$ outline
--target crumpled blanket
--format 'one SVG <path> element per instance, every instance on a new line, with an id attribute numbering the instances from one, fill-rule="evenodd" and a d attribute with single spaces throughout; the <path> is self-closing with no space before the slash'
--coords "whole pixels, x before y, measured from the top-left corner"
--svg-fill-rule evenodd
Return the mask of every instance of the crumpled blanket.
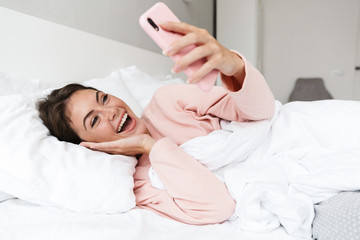
<path id="1" fill-rule="evenodd" d="M 231 221 L 235 225 L 244 230 L 260 232 L 270 231 L 282 226 L 293 237 L 311 238 L 311 226 L 314 216 L 313 204 L 323 201 L 342 191 L 360 190 L 360 102 L 354 101 L 332 100 L 309 102 L 294 102 L 283 105 L 276 101 L 276 110 L 273 119 L 254 122 L 222 122 L 222 130 L 215 131 L 206 136 L 194 138 L 179 147 L 197 159 L 216 174 L 226 185 L 237 203 L 235 213 Z M 161 183 L 152 168 L 149 175 L 153 185 L 162 188 Z"/>

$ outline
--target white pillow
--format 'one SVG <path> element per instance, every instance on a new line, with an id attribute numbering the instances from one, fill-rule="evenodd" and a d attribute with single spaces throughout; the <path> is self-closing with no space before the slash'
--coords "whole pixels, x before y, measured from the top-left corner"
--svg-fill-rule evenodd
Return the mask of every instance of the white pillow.
<path id="1" fill-rule="evenodd" d="M 179 78 L 172 78 L 171 76 L 159 77 L 154 77 L 147 74 L 141 71 L 135 66 L 131 66 L 129 67 L 120 69 L 115 72 L 117 72 L 132 94 L 137 100 L 143 108 L 149 103 L 154 93 L 159 87 L 172 84 L 185 84 L 185 82 Z"/>
<path id="2" fill-rule="evenodd" d="M 22 76 L 15 74 L 0 72 L 0 96 L 3 95 L 13 94 L 20 93 L 34 93 L 39 92 L 40 88 L 40 81 L 37 79 L 28 79 L 23 76 Z"/>
<path id="3" fill-rule="evenodd" d="M 0 202 L 5 201 L 9 199 L 15 198 L 14 197 L 10 195 L 3 192 L 0 192 Z"/>
<path id="4" fill-rule="evenodd" d="M 0 191 L 31 202 L 46 205 L 52 205 L 64 207 L 71 210 L 83 212 L 114 213 L 127 211 L 135 206 L 135 197 L 133 191 L 133 174 L 135 170 L 136 159 L 132 157 L 114 155 L 93 151 L 74 144 L 59 141 L 54 137 L 49 135 L 48 131 L 39 118 L 35 106 L 35 102 L 40 95 L 36 94 L 27 95 L 21 94 L 0 96 L 0 110 L 2 114 L 0 121 Z M 101 81 L 120 81 L 115 78 L 109 78 L 105 80 L 101 79 L 91 81 L 95 85 Z M 114 88 L 112 94 L 120 95 L 124 92 L 116 93 Z M 109 86 L 114 83 L 108 82 Z"/>
<path id="5" fill-rule="evenodd" d="M 0 96 L 0 110 L 2 114 L 0 121 L 0 191 L 7 194 L 38 204 L 60 206 L 71 210 L 83 212 L 114 213 L 127 211 L 135 206 L 135 197 L 133 191 L 133 174 L 135 170 L 136 161 L 134 157 L 121 156 L 92 151 L 77 145 L 59 141 L 54 137 L 49 135 L 48 131 L 39 118 L 35 105 L 37 99 L 53 89 L 47 89 L 40 95 L 39 81 L 20 78 L 7 74 L 5 85 L 1 85 L 1 93 L 5 96 Z M 160 86 L 177 83 L 184 83 L 179 79 L 159 78 L 152 77 L 140 71 L 134 66 L 114 71 L 109 77 L 94 79 L 83 82 L 84 85 L 91 86 L 120 98 L 126 102 L 139 117 L 143 107 L 148 104 L 155 90 Z M 23 93 L 27 91 L 33 93 L 28 95 L 10 93 Z"/>

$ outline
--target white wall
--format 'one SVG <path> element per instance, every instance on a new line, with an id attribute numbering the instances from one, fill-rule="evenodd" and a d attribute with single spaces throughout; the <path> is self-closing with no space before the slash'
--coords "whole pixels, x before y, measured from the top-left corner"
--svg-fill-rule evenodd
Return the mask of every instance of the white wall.
<path id="1" fill-rule="evenodd" d="M 169 59 L 161 54 L 146 50 L 68 27 L 5 8 L 0 7 L 0 72 L 10 73 L 23 76 L 27 79 L 38 79 L 49 84 L 49 86 L 55 87 L 64 83 L 79 82 L 95 78 L 103 78 L 119 68 L 135 65 L 141 70 L 146 72 L 154 76 L 159 75 L 170 74 L 172 63 Z"/>
<path id="2" fill-rule="evenodd" d="M 354 92 L 355 98 L 356 100 L 360 100 L 360 71 L 359 69 L 355 71 L 354 88 Z M 358 28 L 357 35 L 358 33 L 357 40 L 357 49 L 356 66 L 359 67 L 360 67 L 360 5 L 359 3 L 359 7 L 358 24 Z"/>
<path id="3" fill-rule="evenodd" d="M 258 2 L 255 0 L 217 0 L 217 40 L 227 48 L 236 50 L 242 53 L 254 65 L 259 67 L 258 50 Z"/>
<path id="4" fill-rule="evenodd" d="M 160 52 L 159 47 L 143 32 L 138 23 L 138 17 L 159 0 L 60 0 L 0 0 L 0 6 L 8 8 L 57 23 L 91 33 L 114 40 L 151 50 L 156 52 Z M 191 1 L 177 0 L 163 0 L 175 14 L 181 20 L 206 29 L 212 34 L 214 23 L 213 17 L 214 9 L 213 10 L 214 0 L 195 0 Z"/>
<path id="5" fill-rule="evenodd" d="M 240 0 L 217 0 L 217 14 L 218 22 L 217 27 L 218 39 L 226 46 L 240 51 L 262 71 L 277 99 L 283 102 L 287 101 L 297 78 L 304 77 L 322 77 L 325 81 L 326 86 L 333 96 L 338 99 L 360 99 L 359 83 L 355 81 L 355 70 L 356 50 L 358 43 L 357 33 L 360 29 L 359 22 L 360 4 L 359 0 Z"/>
<path id="6" fill-rule="evenodd" d="M 354 99 L 354 82 L 358 21 L 360 0 L 348 0 L 344 1 L 332 0 L 262 0 L 263 8 L 263 72 L 276 96 L 281 102 L 286 102 L 296 79 L 300 77 L 322 77 L 325 81 L 326 86 L 333 96 L 338 99 Z"/>

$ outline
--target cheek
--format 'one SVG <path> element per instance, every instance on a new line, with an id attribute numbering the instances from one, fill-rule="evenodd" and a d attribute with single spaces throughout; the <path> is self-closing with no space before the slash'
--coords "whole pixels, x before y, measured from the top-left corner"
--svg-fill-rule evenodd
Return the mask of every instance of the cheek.
<path id="1" fill-rule="evenodd" d="M 114 136 L 113 135 L 115 134 L 113 128 L 107 124 L 100 124 L 98 126 L 83 134 L 83 138 L 85 141 L 94 142 L 101 142 L 114 140 Z"/>
<path id="2" fill-rule="evenodd" d="M 102 123 L 100 124 L 94 129 L 93 129 L 92 133 L 96 136 L 108 136 L 110 134 L 115 134 L 114 129 L 110 124 L 106 123 Z"/>

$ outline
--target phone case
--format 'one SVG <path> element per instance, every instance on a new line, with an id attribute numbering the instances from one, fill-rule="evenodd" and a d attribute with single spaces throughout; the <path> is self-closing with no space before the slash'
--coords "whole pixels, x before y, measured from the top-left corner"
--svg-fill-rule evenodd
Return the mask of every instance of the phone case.
<path id="1" fill-rule="evenodd" d="M 169 8 L 162 2 L 158 2 L 152 7 L 143 14 L 141 16 L 139 20 L 140 25 L 144 30 L 154 41 L 159 47 L 163 50 L 169 46 L 173 41 L 182 36 L 181 34 L 176 33 L 163 30 L 158 24 L 162 22 L 172 21 L 179 22 L 179 20 Z M 196 83 L 204 92 L 210 91 L 216 80 L 219 72 L 214 69 L 200 80 Z M 195 62 L 183 71 L 189 77 L 206 62 L 205 57 Z M 185 55 L 196 47 L 194 44 L 183 49 L 178 53 L 170 57 L 175 63 L 179 58 Z"/>

